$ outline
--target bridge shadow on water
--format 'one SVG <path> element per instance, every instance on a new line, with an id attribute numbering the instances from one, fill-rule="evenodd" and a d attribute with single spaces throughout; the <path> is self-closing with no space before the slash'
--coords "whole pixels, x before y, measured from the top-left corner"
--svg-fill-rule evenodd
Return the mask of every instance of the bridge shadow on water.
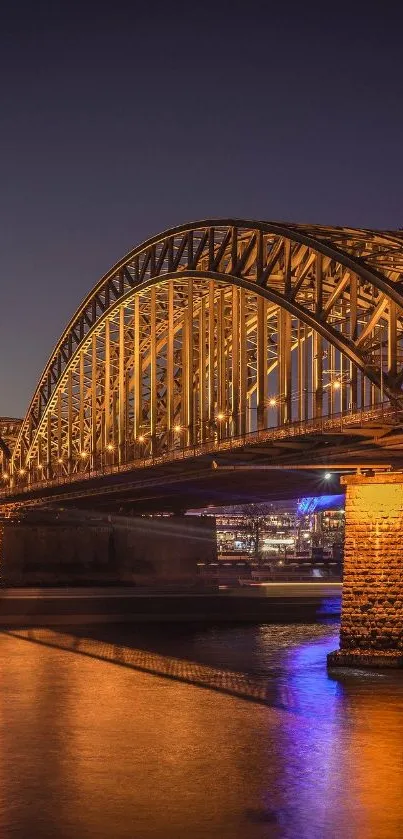
<path id="1" fill-rule="evenodd" d="M 301 690 L 298 681 L 298 667 L 293 656 L 293 674 L 272 662 L 263 674 L 241 672 L 225 667 L 210 666 L 206 661 L 209 657 L 195 649 L 184 635 L 180 636 L 155 628 L 145 632 L 141 629 L 134 633 L 128 632 L 125 626 L 87 627 L 72 627 L 68 633 L 52 628 L 19 628 L 3 630 L 4 634 L 38 644 L 60 649 L 152 675 L 229 695 L 248 701 L 297 714 L 309 712 L 305 701 L 301 702 Z M 326 651 L 321 643 L 315 645 L 318 653 L 311 663 L 314 671 L 319 670 L 323 673 Z M 170 647 L 175 650 L 184 648 L 183 658 L 167 654 Z M 229 663 L 231 663 L 231 651 L 229 650 Z M 330 639 L 330 648 L 335 645 Z M 201 661 L 193 660 L 197 656 Z"/>

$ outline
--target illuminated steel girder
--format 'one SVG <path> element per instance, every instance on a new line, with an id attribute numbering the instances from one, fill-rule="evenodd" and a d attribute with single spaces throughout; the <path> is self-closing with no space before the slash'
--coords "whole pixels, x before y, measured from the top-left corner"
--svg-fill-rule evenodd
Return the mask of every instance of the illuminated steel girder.
<path id="1" fill-rule="evenodd" d="M 228 220 L 209 220 L 175 228 L 139 246 L 116 265 L 87 296 L 63 334 L 42 375 L 14 447 L 11 466 L 15 479 L 22 469 L 25 482 L 50 479 L 131 462 L 151 454 L 156 457 L 182 447 L 221 440 L 258 429 L 371 406 L 387 398 L 399 403 L 403 395 L 403 233 Z"/>
<path id="2" fill-rule="evenodd" d="M 7 477 L 10 467 L 11 454 L 16 443 L 21 426 L 22 420 L 14 418 L 0 417 L 0 481 L 5 474 Z M 0 484 L 0 492 L 1 490 L 1 482 Z"/>

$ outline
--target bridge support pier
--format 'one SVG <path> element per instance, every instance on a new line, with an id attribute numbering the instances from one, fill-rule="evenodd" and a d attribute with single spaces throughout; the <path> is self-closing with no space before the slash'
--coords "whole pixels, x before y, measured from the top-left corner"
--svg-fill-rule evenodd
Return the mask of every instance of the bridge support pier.
<path id="1" fill-rule="evenodd" d="M 328 655 L 328 666 L 403 667 L 403 473 L 391 473 L 345 476 L 342 481 L 346 487 L 346 529 L 340 649 Z"/>

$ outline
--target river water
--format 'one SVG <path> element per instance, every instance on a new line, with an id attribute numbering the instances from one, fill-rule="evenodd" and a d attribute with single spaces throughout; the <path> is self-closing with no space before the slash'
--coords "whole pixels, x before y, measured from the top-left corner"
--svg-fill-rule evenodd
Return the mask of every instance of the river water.
<path id="1" fill-rule="evenodd" d="M 344 671 L 335 678 L 326 673 L 326 653 L 338 645 L 338 624 L 325 624 L 246 627 L 107 627 L 0 633 L 0 839 L 54 839 L 262 839 L 269 836 L 290 839 L 391 839 L 403 835 L 403 675 Z"/>

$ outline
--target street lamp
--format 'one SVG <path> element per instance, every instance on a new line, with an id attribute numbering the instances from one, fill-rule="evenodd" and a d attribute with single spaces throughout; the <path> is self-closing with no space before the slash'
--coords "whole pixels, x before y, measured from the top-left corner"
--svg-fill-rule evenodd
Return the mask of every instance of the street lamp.
<path id="1" fill-rule="evenodd" d="M 85 462 L 89 456 L 89 453 L 84 450 L 83 449 L 80 453 L 80 457 L 82 461 L 83 465 L 83 469 L 87 468 L 86 467 L 86 463 Z M 91 464 L 91 463 L 90 459 L 88 459 L 88 473 L 90 472 Z"/>
<path id="2" fill-rule="evenodd" d="M 173 427 L 172 442 L 172 451 L 175 452 L 182 450 L 183 454 L 189 434 L 185 433 L 190 430 L 186 426 L 182 426 L 180 423 L 176 423 Z"/>

